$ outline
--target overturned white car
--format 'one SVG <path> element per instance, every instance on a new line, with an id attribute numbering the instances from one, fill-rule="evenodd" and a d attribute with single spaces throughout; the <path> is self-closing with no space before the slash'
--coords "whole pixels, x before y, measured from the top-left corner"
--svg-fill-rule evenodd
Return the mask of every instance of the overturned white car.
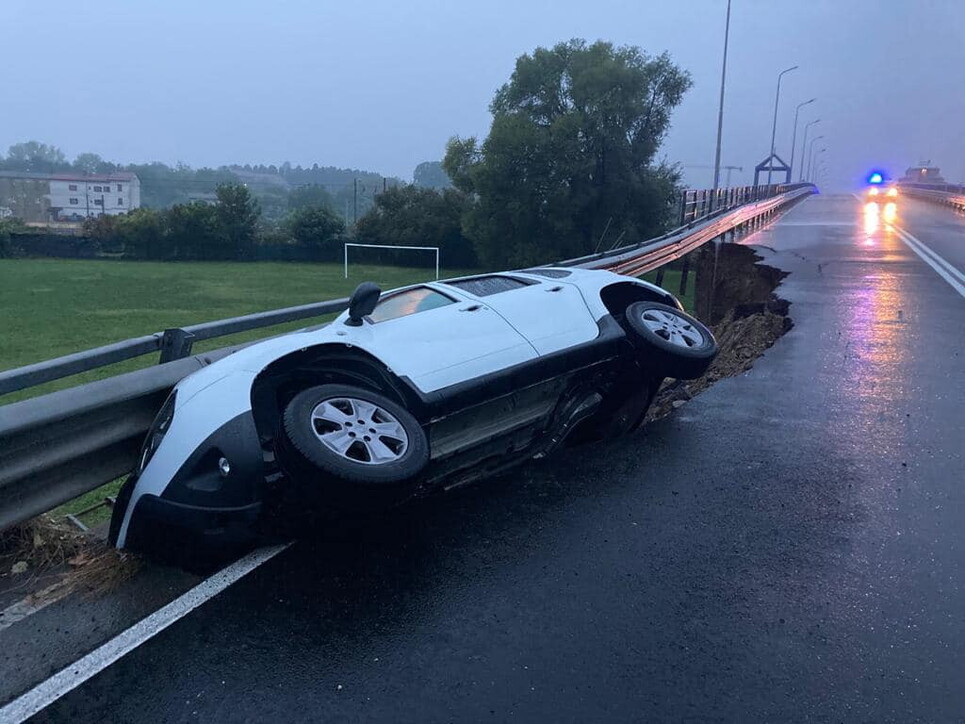
<path id="1" fill-rule="evenodd" d="M 305 508 L 331 511 L 380 509 L 433 490 L 449 488 L 548 453 L 563 444 L 619 435 L 638 427 L 663 377 L 700 377 L 716 355 L 716 344 L 708 328 L 684 312 L 675 297 L 657 286 L 608 272 L 561 268 L 543 268 L 432 282 L 383 293 L 372 283 L 359 285 L 346 312 L 322 329 L 296 332 L 253 344 L 179 381 L 157 416 L 145 442 L 138 467 L 123 486 L 113 513 L 110 536 L 116 546 L 148 549 L 180 542 L 238 544 L 257 536 L 264 511 L 279 499 L 295 500 Z"/>

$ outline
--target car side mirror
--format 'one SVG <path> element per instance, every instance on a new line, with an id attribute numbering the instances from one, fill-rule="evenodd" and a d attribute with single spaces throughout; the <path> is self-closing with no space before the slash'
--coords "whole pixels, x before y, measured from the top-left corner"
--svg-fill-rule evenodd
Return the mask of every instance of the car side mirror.
<path id="1" fill-rule="evenodd" d="M 349 313 L 349 317 L 345 324 L 349 326 L 362 326 L 362 318 L 372 313 L 378 304 L 381 294 L 381 290 L 379 286 L 371 282 L 363 282 L 356 289 L 351 296 L 348 309 Z"/>

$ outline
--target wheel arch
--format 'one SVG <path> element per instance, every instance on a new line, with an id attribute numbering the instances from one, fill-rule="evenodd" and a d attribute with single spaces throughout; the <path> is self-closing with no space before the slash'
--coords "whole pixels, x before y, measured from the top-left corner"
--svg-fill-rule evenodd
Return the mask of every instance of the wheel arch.
<path id="1" fill-rule="evenodd" d="M 630 304 L 640 301 L 652 301 L 670 305 L 676 308 L 683 309 L 676 297 L 662 289 L 627 280 L 615 282 L 602 287 L 599 292 L 601 300 L 611 315 L 617 318 L 621 318 L 625 310 Z"/>
<path id="2" fill-rule="evenodd" d="M 421 420 L 419 399 L 409 385 L 372 354 L 358 347 L 335 343 L 324 343 L 291 352 L 278 358 L 262 369 L 252 384 L 251 401 L 257 429 L 261 438 L 272 437 L 277 434 L 283 409 L 295 395 L 306 388 L 322 384 L 346 384 L 368 389 L 386 396 L 410 410 Z"/>

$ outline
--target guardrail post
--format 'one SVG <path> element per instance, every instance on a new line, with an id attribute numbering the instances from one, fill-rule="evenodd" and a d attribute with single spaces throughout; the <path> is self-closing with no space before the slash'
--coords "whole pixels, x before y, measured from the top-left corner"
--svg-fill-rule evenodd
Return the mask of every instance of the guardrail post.
<path id="1" fill-rule="evenodd" d="M 679 289 L 679 296 L 685 296 L 687 292 L 687 286 L 690 262 L 690 253 L 683 256 L 680 282 Z"/>
<path id="2" fill-rule="evenodd" d="M 161 364 L 184 358 L 190 355 L 194 339 L 194 335 L 187 332 L 180 328 L 173 328 L 164 330 L 161 342 L 159 363 Z"/>

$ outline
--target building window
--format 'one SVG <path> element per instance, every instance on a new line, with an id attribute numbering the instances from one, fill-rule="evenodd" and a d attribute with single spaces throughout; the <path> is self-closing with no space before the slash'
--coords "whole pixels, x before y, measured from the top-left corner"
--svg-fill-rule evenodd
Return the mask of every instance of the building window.
<path id="1" fill-rule="evenodd" d="M 71 191 L 77 191 L 78 189 L 77 185 L 75 184 L 71 184 L 68 186 L 68 190 Z"/>
<path id="2" fill-rule="evenodd" d="M 102 187 L 100 186 L 93 186 L 93 191 L 96 192 L 100 192 L 102 191 Z"/>
<path id="3" fill-rule="evenodd" d="M 70 198 L 68 202 L 72 205 L 77 205 L 79 202 L 78 198 Z"/>
<path id="4" fill-rule="evenodd" d="M 93 205 L 98 205 L 102 206 L 105 204 L 104 203 L 103 199 L 95 199 L 93 203 L 95 204 Z"/>
<path id="5" fill-rule="evenodd" d="M 117 184 L 117 192 L 121 192 L 123 190 L 121 184 Z"/>
<path id="6" fill-rule="evenodd" d="M 118 197 L 117 204 L 118 206 L 122 206 L 124 202 L 122 197 Z"/>

